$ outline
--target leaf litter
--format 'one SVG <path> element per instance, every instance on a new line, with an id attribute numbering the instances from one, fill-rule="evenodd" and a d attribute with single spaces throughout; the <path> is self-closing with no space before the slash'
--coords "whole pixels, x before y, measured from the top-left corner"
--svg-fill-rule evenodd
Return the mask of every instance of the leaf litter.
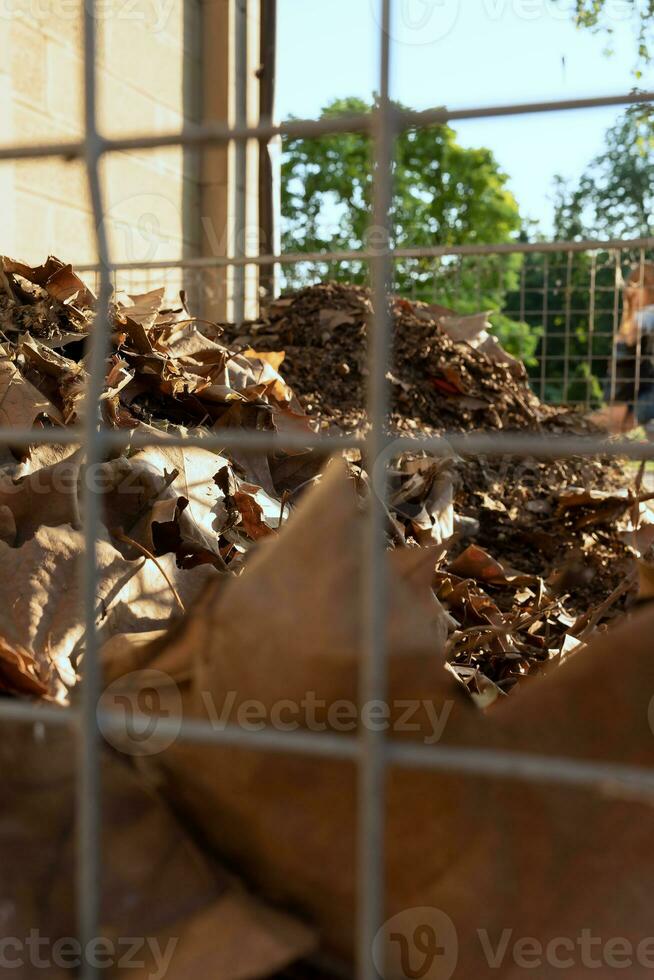
<path id="1" fill-rule="evenodd" d="M 540 461 L 535 458 L 482 456 L 436 460 L 418 452 L 394 459 L 390 474 L 390 535 L 396 546 L 448 543 L 437 562 L 433 585 L 437 594 L 456 621 L 447 646 L 451 668 L 474 697 L 487 706 L 491 689 L 497 697 L 523 678 L 559 662 L 589 640 L 588 616 L 599 631 L 630 607 L 638 597 L 637 563 L 654 559 L 649 535 L 633 536 L 638 524 L 651 528 L 653 513 L 647 507 L 648 495 L 637 492 L 619 463 L 610 457 Z M 601 431 L 579 412 L 543 404 L 529 387 L 525 366 L 502 349 L 489 330 L 486 315 L 460 316 L 445 307 L 392 298 L 389 305 L 393 326 L 392 362 L 388 374 L 393 399 L 389 429 L 401 436 L 499 430 L 547 435 L 598 435 Z M 322 282 L 270 303 L 257 321 L 224 327 L 233 344 L 251 349 L 284 351 L 283 372 L 305 411 L 321 431 L 366 432 L 367 341 L 372 305 L 367 288 Z M 363 474 L 361 456 L 351 462 Z M 504 571 L 490 574 L 496 564 Z"/>
<path id="2" fill-rule="evenodd" d="M 651 553 L 649 496 L 629 486 L 619 466 L 609 458 L 543 462 L 513 457 L 432 457 L 418 451 L 395 457 L 389 471 L 388 533 L 390 547 L 435 547 L 432 589 L 452 617 L 446 652 L 450 667 L 473 696 L 507 693 L 519 680 L 565 658 L 583 642 L 635 602 Z M 271 302 L 257 321 L 220 325 L 194 319 L 183 294 L 170 304 L 162 287 L 140 295 L 114 294 L 110 306 L 111 340 L 101 412 L 106 426 L 146 434 L 202 434 L 235 427 L 253 430 L 366 433 L 367 335 L 372 308 L 369 292 L 363 287 L 323 283 Z M 312 451 L 266 454 L 155 446 L 129 449 L 101 466 L 105 545 L 115 557 L 106 568 L 122 569 L 125 587 L 141 597 L 143 631 L 164 625 L 199 593 L 207 577 L 240 574 L 259 542 L 275 536 L 292 514 L 300 497 L 317 482 L 325 460 Z M 391 430 L 404 435 L 488 429 L 551 434 L 595 431 L 579 413 L 544 405 L 530 389 L 523 364 L 507 354 L 489 332 L 485 315 L 461 316 L 446 308 L 394 298 L 389 303 L 395 331 L 389 378 L 392 392 Z M 35 268 L 3 258 L 0 297 L 0 411 L 5 425 L 50 427 L 79 422 L 86 374 L 84 344 L 96 316 L 96 299 L 70 267 L 53 257 Z M 55 581 L 62 549 L 80 550 L 80 452 L 49 456 L 37 448 L 15 452 L 0 470 L 0 534 L 20 564 L 43 528 L 67 548 L 50 547 Z M 34 658 L 36 674 L 50 696 L 63 701 L 76 682 L 80 625 L 71 603 L 65 642 L 51 623 L 16 622 L 11 601 L 0 618 L 1 635 Z M 104 640 L 114 634 L 122 600 L 116 571 L 106 572 L 107 594 L 99 600 L 99 626 Z M 361 452 L 346 454 L 358 496 L 363 500 L 372 489 Z M 18 595 L 35 590 L 33 575 L 16 581 Z M 39 649 L 32 646 L 36 635 L 45 637 Z"/>
<path id="3" fill-rule="evenodd" d="M 344 694 L 356 701 L 357 651 L 361 640 L 360 519 L 374 484 L 363 454 L 354 450 L 325 470 L 325 455 L 307 451 L 269 453 L 140 444 L 107 457 L 97 474 L 102 500 L 97 617 L 107 681 L 130 676 L 154 660 L 197 700 L 197 687 L 218 691 L 233 672 L 235 689 L 257 686 L 264 702 L 317 688 L 330 701 Z M 433 457 L 416 450 L 393 458 L 388 473 L 389 640 L 392 689 L 425 676 L 429 690 L 447 690 L 433 671 L 443 664 L 480 708 L 488 708 L 522 680 L 570 658 L 614 620 L 654 595 L 654 512 L 640 474 L 632 481 L 611 458 L 542 462 L 514 457 Z M 172 303 L 161 288 L 139 295 L 113 294 L 109 313 L 112 335 L 101 407 L 105 426 L 142 435 L 203 435 L 223 429 L 366 433 L 367 334 L 372 305 L 367 289 L 325 283 L 276 300 L 252 323 L 216 325 L 194 318 L 183 294 Z M 84 459 L 77 446 L 5 447 L 0 466 L 0 696 L 73 701 L 85 645 L 77 571 L 84 546 L 80 489 Z M 394 329 L 391 430 L 405 436 L 490 429 L 555 434 L 597 432 L 582 415 L 543 405 L 530 389 L 524 368 L 489 335 L 485 316 L 462 317 L 444 307 L 391 299 Z M 52 257 L 36 269 L 4 258 L 0 270 L 0 407 L 4 427 L 50 429 L 81 421 L 86 372 L 84 343 L 97 317 L 97 301 L 72 268 Z M 221 816 L 230 812 L 230 779 L 247 783 L 248 768 L 228 767 L 226 785 L 216 786 L 211 765 L 197 765 L 199 747 L 177 747 L 159 761 L 193 822 L 252 867 L 245 836 Z M 306 953 L 311 944 L 301 930 L 273 956 L 264 951 L 250 974 L 261 975 Z M 284 869 L 290 904 L 303 903 L 300 872 Z M 316 889 L 316 922 L 329 921 L 333 895 Z M 242 936 L 252 935 L 262 911 L 243 917 Z M 252 770 L 260 787 L 266 772 Z M 258 798 L 249 787 L 242 800 Z"/>
<path id="4" fill-rule="evenodd" d="M 239 574 L 253 544 L 276 533 L 292 512 L 297 485 L 315 479 L 324 461 L 307 452 L 248 455 L 163 445 L 129 448 L 105 460 L 94 477 L 103 496 L 98 627 L 103 641 L 130 622 L 130 629 L 148 631 L 165 625 L 197 596 L 209 578 Z M 107 427 L 155 437 L 184 434 L 200 437 L 227 426 L 274 432 L 289 424 L 308 433 L 311 427 L 293 393 L 278 372 L 279 354 L 236 353 L 221 342 L 221 329 L 193 318 L 182 296 L 169 305 L 161 288 L 138 295 L 114 294 L 110 307 L 111 344 L 101 409 Z M 64 702 L 75 685 L 84 636 L 73 567 L 83 548 L 81 498 L 84 459 L 80 448 L 36 447 L 5 450 L 0 471 L 0 547 L 4 548 L 7 592 L 0 616 L 0 636 L 7 646 L 3 656 L 2 690 L 30 691 Z M 4 427 L 46 429 L 80 422 L 86 376 L 85 342 L 97 314 L 95 298 L 70 267 L 52 257 L 36 269 L 3 258 L 0 282 L 0 412 Z M 29 680 L 34 675 L 43 690 Z"/>

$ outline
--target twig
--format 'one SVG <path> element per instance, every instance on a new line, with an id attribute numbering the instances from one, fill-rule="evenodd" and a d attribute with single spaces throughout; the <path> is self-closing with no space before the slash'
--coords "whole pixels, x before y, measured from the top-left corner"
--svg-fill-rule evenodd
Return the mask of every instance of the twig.
<path id="1" fill-rule="evenodd" d="M 484 641 L 493 637 L 499 638 L 505 636 L 513 638 L 514 634 L 520 633 L 560 606 L 560 599 L 540 608 L 524 619 L 500 624 L 478 625 L 455 630 L 449 638 L 446 645 L 446 654 L 463 638 L 472 634 L 478 634 L 476 639 L 467 648 L 468 652 L 478 648 Z"/>
<path id="2" fill-rule="evenodd" d="M 288 491 L 284 490 L 281 496 L 281 502 L 279 519 L 278 526 L 278 530 L 281 530 L 283 520 L 284 510 L 286 505 L 292 494 Z"/>
<path id="3" fill-rule="evenodd" d="M 635 576 L 633 572 L 626 576 L 624 580 L 613 591 L 610 595 L 593 610 L 588 613 L 588 621 L 576 638 L 583 641 L 591 634 L 598 624 L 600 620 L 618 600 L 633 586 Z"/>
<path id="4" fill-rule="evenodd" d="M 111 534 L 119 540 L 134 547 L 141 552 L 146 557 L 153 561 L 170 588 L 182 612 L 186 612 L 185 607 L 180 596 L 165 570 L 155 555 L 151 552 L 143 545 L 132 538 L 119 529 L 114 529 Z"/>

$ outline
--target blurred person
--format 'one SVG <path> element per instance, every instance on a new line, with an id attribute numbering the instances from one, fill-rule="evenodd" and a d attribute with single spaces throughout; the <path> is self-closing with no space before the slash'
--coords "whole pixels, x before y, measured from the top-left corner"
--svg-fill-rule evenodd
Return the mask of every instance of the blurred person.
<path id="1" fill-rule="evenodd" d="M 613 391 L 612 378 L 607 379 L 604 386 L 605 399 L 610 403 L 607 408 L 596 414 L 595 418 L 612 432 L 626 432 L 640 425 L 645 426 L 650 436 L 654 436 L 654 263 L 648 262 L 633 269 L 624 286 L 622 319 L 616 340 L 613 362 L 615 366 L 615 387 Z"/>

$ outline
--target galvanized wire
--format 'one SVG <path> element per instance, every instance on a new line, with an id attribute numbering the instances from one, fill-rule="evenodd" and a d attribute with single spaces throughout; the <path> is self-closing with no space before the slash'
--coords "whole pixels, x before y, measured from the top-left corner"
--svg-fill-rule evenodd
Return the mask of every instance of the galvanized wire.
<path id="1" fill-rule="evenodd" d="M 371 132 L 375 124 L 372 114 L 345 114 L 317 120 L 290 120 L 276 125 L 262 124 L 255 126 L 231 126 L 218 122 L 188 126 L 177 132 L 117 137 L 103 137 L 100 146 L 101 153 L 170 147 L 200 147 L 252 139 L 271 140 L 277 136 L 286 136 L 292 138 L 309 138 L 349 132 Z M 452 110 L 441 107 L 418 111 L 398 109 L 396 116 L 396 129 L 400 130 L 474 119 L 513 116 L 649 103 L 654 102 L 654 92 L 633 92 L 587 98 L 464 108 Z M 19 144 L 0 147 L 0 161 L 49 157 L 64 157 L 67 161 L 86 157 L 86 145 L 84 141 Z"/>
<path id="2" fill-rule="evenodd" d="M 392 196 L 392 168 L 395 121 L 390 100 L 391 42 L 392 0 L 381 0 L 380 63 L 378 107 L 375 114 L 374 141 L 374 181 L 373 226 L 384 231 L 384 243 L 371 262 L 373 316 L 368 355 L 369 359 L 368 412 L 371 428 L 366 441 L 367 459 L 373 461 L 381 459 L 386 451 L 390 399 L 387 373 L 390 368 L 391 340 L 391 319 L 388 300 L 392 278 L 389 225 Z M 383 923 L 385 884 L 385 806 L 386 742 L 385 733 L 374 726 L 364 726 L 361 731 L 362 754 L 359 767 L 358 820 L 358 976 L 363 980 L 378 980 L 372 954 L 375 935 Z M 368 527 L 365 543 L 364 655 L 361 662 L 359 692 L 363 703 L 385 703 L 387 696 L 387 580 L 385 528 L 386 522 L 386 478 L 382 470 L 375 494 L 370 495 Z"/>
<path id="3" fill-rule="evenodd" d="M 576 455 L 606 455 L 654 460 L 654 445 L 602 438 L 548 437 L 525 433 L 450 433 L 427 439 L 390 438 L 386 433 L 391 325 L 386 302 L 393 259 L 589 251 L 654 246 L 654 239 L 534 243 L 389 249 L 389 218 L 394 134 L 408 128 L 455 121 L 654 102 L 654 93 L 625 93 L 607 97 L 418 112 L 396 108 L 390 101 L 391 0 L 381 0 L 379 104 L 373 114 L 247 126 L 241 113 L 236 127 L 216 122 L 168 133 L 107 139 L 98 132 L 96 113 L 96 26 L 94 0 L 86 0 L 84 7 L 85 131 L 83 140 L 0 147 L 0 161 L 61 157 L 85 161 L 94 221 L 99 264 L 83 267 L 99 273 L 98 315 L 90 343 L 88 388 L 83 426 L 69 429 L 0 431 L 0 442 L 22 447 L 42 443 L 84 446 L 86 467 L 100 464 L 107 449 L 149 445 L 198 446 L 217 452 L 235 447 L 247 451 L 306 448 L 335 453 L 347 448 L 362 448 L 371 460 L 408 450 L 442 454 L 531 455 L 544 460 Z M 371 434 L 366 438 L 275 434 L 266 432 L 216 431 L 207 434 L 116 432 L 99 429 L 97 409 L 102 391 L 109 332 L 106 312 L 113 274 L 123 269 L 187 268 L 196 270 L 320 261 L 364 260 L 371 262 L 375 313 L 369 353 Z M 388 232 L 383 248 L 327 253 L 221 257 L 138 263 L 112 263 L 105 235 L 99 165 L 103 155 L 120 151 L 176 146 L 199 147 L 256 139 L 315 137 L 346 132 L 369 132 L 375 145 L 375 199 L 373 224 Z M 376 980 L 371 945 L 384 914 L 384 776 L 389 765 L 588 787 L 604 792 L 630 792 L 635 797 L 654 794 L 654 773 L 644 768 L 481 748 L 426 746 L 388 741 L 384 734 L 364 729 L 357 739 L 307 732 L 248 731 L 228 726 L 219 730 L 200 720 L 161 719 L 162 733 L 172 724 L 179 740 L 212 744 L 251 745 L 267 751 L 304 752 L 311 756 L 350 759 L 359 763 L 359 976 L 364 980 Z M 0 702 L 0 722 L 29 722 L 73 726 L 79 736 L 78 825 L 78 936 L 84 945 L 99 935 L 102 880 L 100 861 L 101 807 L 99 721 L 105 730 L 122 730 L 125 718 L 97 712 L 101 684 L 95 614 L 98 579 L 95 549 L 101 526 L 100 500 L 93 481 L 84 480 L 83 502 L 85 547 L 82 574 L 86 638 L 80 707 L 66 708 L 4 700 Z M 386 592 L 384 546 L 384 495 L 373 498 L 366 544 L 365 645 L 359 694 L 364 701 L 386 700 Z M 570 281 L 568 277 L 566 304 L 566 341 L 569 354 Z M 547 258 L 543 298 L 543 319 L 547 322 Z M 97 980 L 97 971 L 86 963 L 83 980 Z M 520 309 L 524 317 L 526 287 L 522 271 Z M 547 383 L 546 339 L 541 387 Z M 614 332 L 617 328 L 618 304 L 614 308 Z"/>
<path id="4" fill-rule="evenodd" d="M 654 793 L 654 771 L 646 767 L 568 757 L 543 756 L 536 753 L 483 747 L 428 745 L 418 743 L 389 741 L 386 747 L 387 765 L 430 771 L 454 771 L 487 778 L 497 777 L 561 785 L 576 784 L 606 795 L 624 797 L 627 789 L 631 797 L 651 800 Z M 356 762 L 362 756 L 362 742 L 360 738 L 301 730 L 288 732 L 268 728 L 249 730 L 230 724 L 217 726 L 201 720 L 159 717 L 156 726 L 156 736 L 169 743 L 171 736 L 179 743 L 244 747 L 264 752 L 299 754 L 317 758 L 337 758 Z M 3 702 L 0 717 L 6 721 L 21 722 L 78 729 L 82 720 L 78 709 L 15 701 Z M 125 733 L 124 714 L 113 709 L 100 709 L 97 716 L 104 733 L 119 737 Z"/>
<path id="5" fill-rule="evenodd" d="M 112 286 L 99 169 L 101 146 L 97 128 L 97 68 L 95 0 L 85 0 L 83 7 L 84 41 L 85 163 L 94 223 L 97 253 L 100 265 L 98 309 L 94 327 L 89 338 L 88 377 L 84 411 L 84 464 L 82 471 L 83 528 L 85 545 L 81 571 L 85 642 L 81 688 L 81 727 L 78 739 L 77 820 L 78 832 L 77 873 L 77 905 L 79 940 L 84 951 L 100 936 L 102 891 L 101 854 L 101 758 L 97 711 L 102 679 L 99 658 L 99 645 L 96 627 L 96 610 L 99 582 L 95 545 L 100 535 L 101 499 L 93 481 L 84 477 L 102 462 L 103 449 L 98 431 L 100 420 L 99 408 L 105 381 L 105 364 L 109 333 L 107 315 Z M 85 959 L 81 967 L 82 980 L 97 980 L 99 969 Z"/>
<path id="6" fill-rule="evenodd" d="M 393 259 L 432 258 L 455 256 L 477 256 L 545 254 L 564 252 L 608 251 L 625 248 L 654 248 L 654 236 L 634 239 L 607 239 L 561 240 L 550 242 L 505 242 L 496 244 L 400 247 L 392 248 Z M 138 262 L 112 262 L 111 269 L 119 271 L 133 271 L 141 269 L 216 269 L 240 265 L 255 266 L 273 265 L 314 264 L 328 260 L 337 263 L 353 261 L 372 262 L 378 255 L 377 250 L 359 249 L 301 253 L 288 252 L 275 254 L 228 258 L 220 256 L 189 257 L 177 260 L 157 260 Z M 95 272 L 98 268 L 97 264 L 75 263 L 78 272 Z M 541 290 L 526 288 L 526 292 L 538 292 Z"/>

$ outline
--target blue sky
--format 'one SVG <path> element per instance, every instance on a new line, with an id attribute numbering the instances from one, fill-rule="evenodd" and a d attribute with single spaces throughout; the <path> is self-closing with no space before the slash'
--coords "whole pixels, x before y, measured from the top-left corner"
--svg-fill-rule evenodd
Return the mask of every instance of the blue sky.
<path id="1" fill-rule="evenodd" d="M 614 32 L 611 38 L 577 29 L 568 13 L 574 0 L 395 0 L 396 15 L 392 34 L 393 96 L 416 109 L 437 105 L 458 107 L 612 94 L 629 90 L 634 86 L 635 33 L 634 20 L 624 15 L 631 5 L 623 0 L 608 0 Z M 277 114 L 315 117 L 330 99 L 351 95 L 368 97 L 376 87 L 379 0 L 279 0 L 279 64 Z M 621 112 L 615 108 L 457 123 L 456 128 L 462 145 L 488 145 L 511 178 L 510 184 L 525 217 L 537 219 L 543 232 L 551 233 L 552 179 L 557 172 L 574 180 L 603 145 L 603 134 Z M 654 86 L 653 68 L 638 84 L 643 88 Z M 608 45 L 615 51 L 610 58 L 604 54 Z"/>

